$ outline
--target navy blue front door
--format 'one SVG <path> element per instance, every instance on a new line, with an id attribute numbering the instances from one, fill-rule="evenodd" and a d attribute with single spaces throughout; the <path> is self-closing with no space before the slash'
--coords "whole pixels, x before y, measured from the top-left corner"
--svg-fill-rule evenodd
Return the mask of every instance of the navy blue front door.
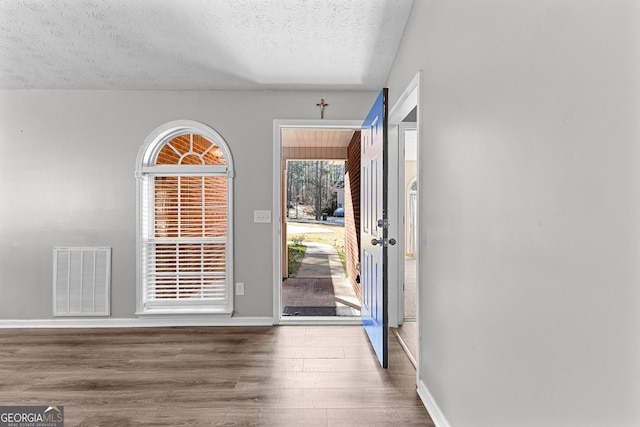
<path id="1" fill-rule="evenodd" d="M 362 298 L 361 319 L 382 367 L 388 368 L 388 317 L 387 306 L 388 290 L 386 274 L 387 240 L 387 220 L 386 216 L 387 180 L 386 172 L 387 168 L 387 89 L 383 89 L 376 100 L 361 128 L 361 267 Z"/>

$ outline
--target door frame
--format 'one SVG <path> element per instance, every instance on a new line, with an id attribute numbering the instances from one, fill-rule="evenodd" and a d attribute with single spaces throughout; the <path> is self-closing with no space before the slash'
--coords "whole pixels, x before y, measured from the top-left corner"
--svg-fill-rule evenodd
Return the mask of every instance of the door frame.
<path id="1" fill-rule="evenodd" d="M 282 316 L 282 259 L 282 224 L 283 220 L 282 201 L 282 154 L 281 129 L 288 128 L 339 129 L 352 129 L 360 131 L 363 119 L 353 120 L 298 120 L 275 119 L 273 123 L 273 189 L 272 220 L 273 242 L 273 324 L 316 324 L 349 325 L 361 324 L 360 317 L 329 316 L 320 320 L 315 318 L 305 319 Z"/>
<path id="2" fill-rule="evenodd" d="M 407 201 L 406 203 L 407 190 L 404 184 L 405 168 L 404 155 L 406 144 L 405 146 L 404 130 L 415 130 L 417 133 L 417 125 L 413 123 L 408 123 L 402 122 L 394 128 L 398 131 L 398 154 L 399 158 L 397 192 L 399 200 L 398 201 L 398 225 L 400 228 L 397 233 L 398 257 L 397 261 L 398 275 L 400 279 L 399 287 L 397 291 L 398 297 L 398 310 L 396 319 L 399 327 L 404 323 L 405 305 L 405 291 L 404 280 L 406 271 L 405 270 L 406 231 L 407 215 Z M 416 172 L 418 172 L 418 163 L 416 160 Z M 415 242 L 416 247 L 415 252 L 417 257 L 417 242 Z M 416 205 L 417 203 L 417 193 L 416 195 Z M 417 222 L 416 224 L 416 234 L 417 232 Z M 417 174 L 415 179 L 417 180 Z"/>
<path id="3" fill-rule="evenodd" d="M 404 156 L 404 146 L 400 142 L 400 129 L 404 119 L 413 109 L 417 108 L 415 127 L 417 131 L 417 175 L 418 189 L 416 197 L 419 215 L 416 227 L 416 234 L 420 239 L 421 225 L 421 186 L 423 170 L 421 156 L 422 127 L 420 122 L 421 104 L 421 93 L 422 71 L 418 71 L 411 81 L 390 110 L 388 123 L 389 129 L 390 147 L 393 143 L 396 150 L 389 150 L 391 155 L 393 151 L 398 163 L 396 182 L 396 186 L 392 187 L 392 182 L 389 183 L 389 188 L 394 188 L 398 199 L 395 203 L 389 203 L 389 213 L 400 220 L 394 221 L 396 229 L 389 229 L 389 234 L 394 233 L 396 237 L 398 250 L 391 251 L 389 262 L 389 274 L 390 278 L 395 276 L 398 280 L 389 281 L 390 306 L 391 304 L 391 295 L 395 295 L 395 305 L 389 312 L 389 327 L 396 327 L 404 322 L 404 268 L 404 210 L 404 161 L 400 161 Z M 416 263 L 416 324 L 419 328 L 420 306 L 420 289 L 421 265 Z M 419 251 L 419 240 L 416 244 L 416 259 Z"/>

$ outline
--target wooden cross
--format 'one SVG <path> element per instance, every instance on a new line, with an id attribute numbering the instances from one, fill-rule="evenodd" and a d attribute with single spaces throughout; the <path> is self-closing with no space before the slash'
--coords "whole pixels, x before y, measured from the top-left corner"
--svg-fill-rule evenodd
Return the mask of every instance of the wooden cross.
<path id="1" fill-rule="evenodd" d="M 325 107 L 329 105 L 330 104 L 325 103 L 324 99 L 321 99 L 321 102 L 316 104 L 316 106 L 320 107 L 320 113 L 321 119 L 324 119 L 324 113 Z"/>

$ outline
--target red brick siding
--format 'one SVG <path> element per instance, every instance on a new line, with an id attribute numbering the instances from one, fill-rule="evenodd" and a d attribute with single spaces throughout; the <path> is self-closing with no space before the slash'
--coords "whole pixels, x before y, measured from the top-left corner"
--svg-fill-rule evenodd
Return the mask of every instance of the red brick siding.
<path id="1" fill-rule="evenodd" d="M 360 251 L 360 159 L 360 132 L 356 131 L 352 139 L 348 148 L 348 159 L 345 165 L 345 255 L 347 267 L 348 278 L 361 301 L 361 291 L 360 284 L 356 283 L 356 279 L 359 275 Z"/>

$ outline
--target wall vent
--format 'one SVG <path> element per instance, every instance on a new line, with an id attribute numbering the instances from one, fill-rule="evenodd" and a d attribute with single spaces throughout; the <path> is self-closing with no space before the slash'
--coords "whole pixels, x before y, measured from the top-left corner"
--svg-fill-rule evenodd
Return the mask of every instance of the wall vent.
<path id="1" fill-rule="evenodd" d="M 110 316 L 110 287 L 111 247 L 55 247 L 54 251 L 53 280 L 53 310 L 54 316 Z"/>

